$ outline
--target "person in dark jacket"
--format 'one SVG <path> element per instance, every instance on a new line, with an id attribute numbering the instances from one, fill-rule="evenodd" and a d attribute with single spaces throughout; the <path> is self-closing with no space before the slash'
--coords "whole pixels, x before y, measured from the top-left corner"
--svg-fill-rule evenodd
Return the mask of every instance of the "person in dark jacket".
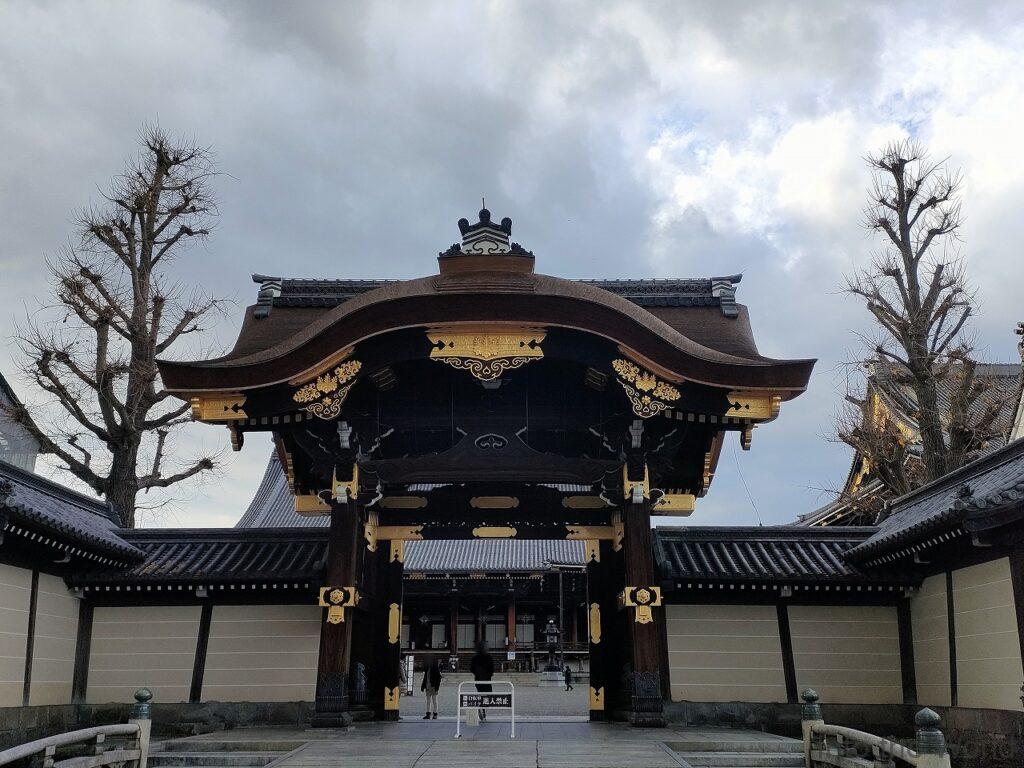
<path id="1" fill-rule="evenodd" d="M 566 692 L 574 690 L 573 683 L 573 676 L 570 667 L 566 664 L 563 671 Z"/>
<path id="2" fill-rule="evenodd" d="M 432 658 L 424 674 L 423 680 L 421 684 L 421 691 L 425 693 L 426 697 L 426 713 L 422 719 L 437 719 L 437 696 L 441 683 L 442 678 L 436 658 Z"/>
<path id="3" fill-rule="evenodd" d="M 493 678 L 494 670 L 494 664 L 493 660 L 487 651 L 486 644 L 482 643 L 477 644 L 476 652 L 470 663 L 470 670 L 475 681 L 478 681 L 476 685 L 477 691 L 483 693 L 488 693 L 492 691 L 492 686 L 488 683 L 481 683 L 480 681 L 489 681 Z M 480 708 L 479 713 L 481 720 L 486 719 L 486 711 Z"/>

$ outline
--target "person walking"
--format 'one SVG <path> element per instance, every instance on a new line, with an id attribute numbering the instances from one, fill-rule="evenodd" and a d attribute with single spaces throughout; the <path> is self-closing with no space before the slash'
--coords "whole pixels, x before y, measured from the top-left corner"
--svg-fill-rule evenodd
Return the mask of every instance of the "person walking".
<path id="1" fill-rule="evenodd" d="M 423 680 L 421 684 L 421 691 L 425 693 L 426 697 L 426 713 L 423 718 L 424 720 L 437 719 L 438 714 L 437 709 L 437 697 L 440 687 L 442 678 L 436 658 L 432 658 L 424 674 Z"/>
<path id="2" fill-rule="evenodd" d="M 570 667 L 566 664 L 563 671 L 565 686 L 565 690 L 566 692 L 574 690 L 573 683 L 573 675 Z"/>
<path id="3" fill-rule="evenodd" d="M 485 693 L 492 693 L 492 686 L 488 682 L 493 678 L 494 668 L 494 662 L 489 654 L 485 643 L 479 642 L 475 653 L 470 663 L 470 670 L 475 681 L 478 681 L 476 687 L 478 692 Z M 486 720 L 486 710 L 481 708 L 478 713 L 481 720 Z M 484 683 L 479 681 L 489 681 Z"/>

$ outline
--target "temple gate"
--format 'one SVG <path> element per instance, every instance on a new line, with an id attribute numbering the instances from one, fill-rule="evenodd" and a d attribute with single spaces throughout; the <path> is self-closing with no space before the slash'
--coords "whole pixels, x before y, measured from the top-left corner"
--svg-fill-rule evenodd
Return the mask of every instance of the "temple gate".
<path id="1" fill-rule="evenodd" d="M 755 427 L 778 416 L 780 404 L 804 390 L 813 361 L 776 361 L 758 355 L 743 307 L 734 302 L 738 277 L 671 281 L 571 281 L 535 274 L 533 254 L 510 241 L 511 219 L 494 224 L 485 208 L 475 224 L 460 220 L 461 241 L 439 255 L 439 274 L 409 281 L 307 281 L 255 276 L 262 287 L 231 353 L 217 360 L 160 363 L 166 388 L 192 404 L 196 419 L 227 426 L 236 450 L 251 431 L 270 431 L 300 514 L 330 516 L 330 545 L 319 598 L 323 611 L 314 724 L 337 725 L 355 708 L 371 708 L 382 719 L 397 718 L 404 545 L 409 540 L 511 537 L 576 539 L 586 541 L 591 719 L 626 718 L 637 726 L 663 726 L 663 699 L 668 694 L 666 632 L 650 532 L 652 515 L 689 515 L 711 483 L 724 439 L 732 431 L 747 450 Z"/>

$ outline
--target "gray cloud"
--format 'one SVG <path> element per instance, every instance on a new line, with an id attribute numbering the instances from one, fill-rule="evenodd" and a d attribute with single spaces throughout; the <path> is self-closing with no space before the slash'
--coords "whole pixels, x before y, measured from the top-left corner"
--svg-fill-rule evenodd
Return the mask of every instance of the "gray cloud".
<path id="1" fill-rule="evenodd" d="M 515 238 L 537 253 L 540 270 L 567 277 L 718 274 L 745 271 L 740 296 L 750 307 L 763 353 L 821 358 L 810 392 L 785 408 L 779 422 L 758 431 L 750 454 L 725 451 L 713 493 L 700 504 L 694 523 L 753 521 L 740 470 L 766 522 L 786 520 L 822 501 L 816 487 L 837 483 L 845 471 L 846 451 L 823 440 L 843 380 L 836 370 L 866 323 L 863 310 L 836 294 L 842 274 L 872 247 L 857 223 L 865 174 L 858 162 L 863 137 L 906 123 L 966 165 L 975 204 L 966 241 L 986 313 L 978 322 L 980 340 L 994 358 L 1013 359 L 1012 322 L 1020 285 L 1012 285 L 1024 179 L 1002 181 L 1002 195 L 990 197 L 992 136 L 967 138 L 962 118 L 996 86 L 1024 95 L 1024 80 L 1001 76 L 1021 70 L 1021 11 L 1012 3 L 936 3 L 925 17 L 912 3 L 771 3 L 590 2 L 212 3 L 183 1 L 159 3 L 7 3 L 0 11 L 0 214 L 3 328 L 47 294 L 42 262 L 70 237 L 74 209 L 85 204 L 122 164 L 140 125 L 149 120 L 213 146 L 225 175 L 219 179 L 222 219 L 213 240 L 174 265 L 178 277 L 239 301 L 218 332 L 228 344 L 253 293 L 249 272 L 348 277 L 412 277 L 432 271 L 434 254 L 456 239 L 455 219 L 475 212 L 481 194 L 497 214 L 515 219 Z M 165 523 L 229 524 L 258 480 L 267 445 L 251 439 L 224 477 L 194 492 Z M 812 190 L 822 179 L 838 188 L 829 206 L 819 213 Z M 188 440 L 224 445 L 220 432 L 197 426 Z M 1016 147 L 999 147 L 1005 163 L 1024 167 Z M 0 370 L 12 374 L 9 351 L 2 351 Z"/>

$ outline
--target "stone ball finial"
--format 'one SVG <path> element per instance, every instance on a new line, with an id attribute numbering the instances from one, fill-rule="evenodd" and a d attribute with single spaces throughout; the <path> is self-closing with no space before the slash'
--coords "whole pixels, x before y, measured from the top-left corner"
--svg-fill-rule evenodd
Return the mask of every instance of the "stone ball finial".
<path id="1" fill-rule="evenodd" d="M 932 729 L 937 728 L 941 723 L 941 719 L 938 713 L 931 709 L 926 707 L 918 712 L 915 716 L 915 724 L 918 728 L 927 729 Z"/>
<path id="2" fill-rule="evenodd" d="M 137 690 L 134 695 L 135 703 L 133 707 L 132 714 L 133 718 L 138 719 L 149 719 L 151 712 L 151 707 L 150 703 L 153 698 L 153 694 L 149 689 L 144 687 Z"/>
<path id="3" fill-rule="evenodd" d="M 818 702 L 820 698 L 816 691 L 810 688 L 806 688 L 801 694 L 801 699 L 808 704 L 812 704 Z"/>

